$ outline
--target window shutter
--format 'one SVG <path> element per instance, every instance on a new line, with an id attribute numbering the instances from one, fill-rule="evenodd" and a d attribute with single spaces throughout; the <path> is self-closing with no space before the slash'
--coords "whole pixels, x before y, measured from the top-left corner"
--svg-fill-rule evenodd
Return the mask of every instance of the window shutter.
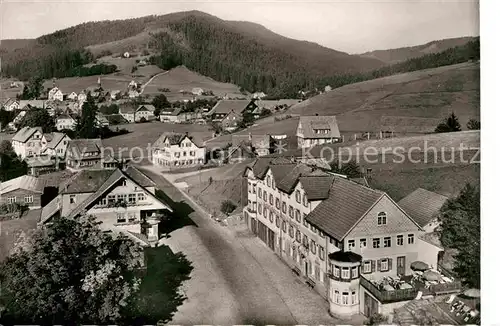
<path id="1" fill-rule="evenodd" d="M 375 272 L 376 271 L 375 266 L 375 262 L 373 259 L 371 262 L 371 272 Z"/>
<path id="2" fill-rule="evenodd" d="M 392 270 L 392 260 L 390 257 L 388 260 L 388 269 L 389 271 Z"/>
<path id="3" fill-rule="evenodd" d="M 381 259 L 377 260 L 377 271 L 381 271 L 381 260 L 379 260 Z"/>

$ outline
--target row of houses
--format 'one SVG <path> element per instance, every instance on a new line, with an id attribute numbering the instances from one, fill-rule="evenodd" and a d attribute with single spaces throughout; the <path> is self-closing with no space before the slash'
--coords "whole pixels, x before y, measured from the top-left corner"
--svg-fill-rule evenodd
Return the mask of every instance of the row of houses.
<path id="1" fill-rule="evenodd" d="M 421 189 L 416 191 L 397 203 L 385 193 L 368 187 L 363 184 L 305 162 L 299 158 L 265 157 L 258 159 L 247 168 L 244 175 L 248 183 L 247 203 L 243 215 L 248 228 L 310 285 L 328 300 L 331 314 L 342 317 L 360 313 L 370 316 L 376 313 L 385 314 L 415 298 L 420 290 L 407 283 L 404 290 L 378 286 L 385 279 L 391 278 L 401 280 L 412 274 L 411 263 L 418 261 L 437 269 L 438 257 L 443 249 L 439 243 L 427 236 L 437 225 L 436 217 L 446 197 Z"/>

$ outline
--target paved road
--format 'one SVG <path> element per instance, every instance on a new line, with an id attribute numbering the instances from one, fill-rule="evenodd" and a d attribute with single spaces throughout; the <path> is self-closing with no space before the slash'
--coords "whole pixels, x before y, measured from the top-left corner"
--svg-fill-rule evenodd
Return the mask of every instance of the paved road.
<path id="1" fill-rule="evenodd" d="M 161 241 L 171 247 L 174 252 L 182 251 L 193 264 L 194 268 L 191 280 L 187 281 L 185 289 L 188 298 L 175 315 L 171 323 L 178 324 L 319 324 L 332 324 L 338 322 L 329 316 L 327 310 L 327 302 L 293 276 L 291 270 L 287 267 L 255 237 L 244 231 L 236 232 L 209 219 L 205 211 L 163 177 L 151 172 L 147 173 L 174 202 L 185 202 L 195 211 L 188 215 L 197 226 L 185 226 L 170 233 L 168 238 Z"/>

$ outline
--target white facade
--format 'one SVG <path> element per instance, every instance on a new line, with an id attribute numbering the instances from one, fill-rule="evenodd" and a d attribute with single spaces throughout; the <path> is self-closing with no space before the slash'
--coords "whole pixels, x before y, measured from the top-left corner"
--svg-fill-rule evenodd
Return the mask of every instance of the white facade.
<path id="1" fill-rule="evenodd" d="M 205 147 L 198 147 L 192 140 L 185 136 L 179 144 L 171 144 L 168 138 L 165 139 L 163 146 L 155 149 L 153 155 L 153 162 L 155 165 L 164 166 L 172 169 L 184 167 L 204 165 L 205 161 L 206 150 Z"/>
<path id="2" fill-rule="evenodd" d="M 78 98 L 78 94 L 75 93 L 77 92 L 73 92 L 71 93 L 66 97 L 70 100 L 76 100 Z"/>
<path id="3" fill-rule="evenodd" d="M 70 139 L 69 136 L 65 135 L 64 136 L 57 144 L 55 147 L 51 148 L 47 147 L 47 146 L 50 142 L 46 139 L 44 134 L 42 138 L 42 153 L 48 155 L 52 157 L 56 156 L 64 159 L 66 152 Z"/>
<path id="4" fill-rule="evenodd" d="M 22 142 L 23 141 L 12 140 L 12 145 L 15 152 L 17 156 L 21 157 L 23 159 L 29 156 L 37 156 L 41 154 L 42 150 L 42 138 L 43 134 L 41 130 L 36 130 L 26 141 Z"/>
<path id="5" fill-rule="evenodd" d="M 56 119 L 56 128 L 58 131 L 63 130 L 74 130 L 74 129 L 76 126 L 76 122 L 73 118 L 69 117 L 60 117 Z"/>
<path id="6" fill-rule="evenodd" d="M 55 101 L 55 100 L 59 101 L 63 101 L 64 97 L 64 96 L 61 90 L 56 87 L 55 87 L 51 89 L 48 94 L 48 100 L 51 101 Z"/>

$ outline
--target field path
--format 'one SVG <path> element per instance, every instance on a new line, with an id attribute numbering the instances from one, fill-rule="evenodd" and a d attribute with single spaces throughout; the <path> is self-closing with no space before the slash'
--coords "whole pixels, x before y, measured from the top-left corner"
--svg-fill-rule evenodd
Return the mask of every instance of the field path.
<path id="1" fill-rule="evenodd" d="M 155 79 L 155 78 L 165 74 L 171 71 L 169 70 L 162 72 L 153 76 L 141 87 L 141 91 L 140 94 L 142 94 L 146 88 L 149 83 Z"/>

